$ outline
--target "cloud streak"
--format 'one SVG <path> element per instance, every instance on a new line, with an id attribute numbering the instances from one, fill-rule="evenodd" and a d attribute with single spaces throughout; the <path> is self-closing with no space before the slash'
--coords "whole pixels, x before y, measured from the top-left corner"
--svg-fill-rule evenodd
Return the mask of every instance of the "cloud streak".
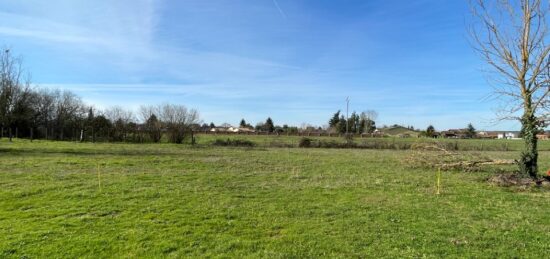
<path id="1" fill-rule="evenodd" d="M 376 109 L 387 123 L 401 123 L 402 118 L 419 125 L 439 116 L 444 120 L 441 110 L 457 116 L 461 113 L 474 114 L 475 109 L 484 109 L 488 104 L 479 102 L 481 84 L 472 74 L 471 61 L 462 59 L 465 55 L 457 46 L 460 39 L 452 38 L 453 31 L 436 22 L 437 29 L 422 20 L 443 14 L 445 19 L 452 19 L 454 13 L 445 13 L 446 8 L 456 13 L 456 4 L 428 1 L 426 5 L 438 5 L 437 11 L 413 4 L 388 5 L 383 1 L 353 1 L 345 5 L 331 1 L 284 2 L 285 11 L 277 1 L 214 1 L 192 0 L 170 2 L 151 0 L 88 1 L 80 0 L 29 0 L 4 2 L 0 8 L 0 34 L 7 45 L 12 46 L 29 61 L 35 81 L 43 86 L 72 89 L 88 101 L 103 106 L 116 104 L 134 107 L 140 103 L 179 102 L 199 109 L 209 116 L 208 120 L 219 121 L 231 117 L 249 116 L 253 119 L 271 115 L 288 123 L 307 121 L 316 124 L 323 124 L 330 113 L 343 108 L 345 96 L 352 96 L 353 110 Z M 464 122 L 463 116 L 456 120 L 445 117 L 445 123 Z M 440 36 L 443 31 L 445 38 L 428 38 L 433 31 Z M 286 11 L 293 10 L 292 19 L 288 19 Z"/>
<path id="2" fill-rule="evenodd" d="M 286 14 L 284 12 L 279 5 L 278 1 L 277 0 L 273 0 L 273 2 L 275 6 L 283 18 L 286 20 L 287 18 Z"/>

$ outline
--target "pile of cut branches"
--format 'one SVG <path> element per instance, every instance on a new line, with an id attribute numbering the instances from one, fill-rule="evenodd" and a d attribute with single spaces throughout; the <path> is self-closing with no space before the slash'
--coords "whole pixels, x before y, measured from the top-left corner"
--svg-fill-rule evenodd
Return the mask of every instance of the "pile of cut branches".
<path id="1" fill-rule="evenodd" d="M 414 151 L 404 161 L 405 165 L 415 168 L 431 168 L 445 170 L 457 170 L 471 172 L 481 170 L 483 166 L 496 165 L 511 165 L 516 163 L 516 160 L 493 159 L 486 156 L 480 153 L 450 151 L 446 143 L 432 142 L 434 143 L 419 143 L 415 144 L 410 148 Z"/>

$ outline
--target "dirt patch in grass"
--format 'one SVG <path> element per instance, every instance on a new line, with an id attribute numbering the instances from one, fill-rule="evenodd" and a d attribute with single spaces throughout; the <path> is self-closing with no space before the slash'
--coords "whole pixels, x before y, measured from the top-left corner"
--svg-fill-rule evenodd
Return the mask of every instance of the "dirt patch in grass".
<path id="1" fill-rule="evenodd" d="M 550 190 L 550 181 L 548 178 L 534 179 L 527 177 L 522 176 L 516 173 L 502 173 L 500 174 L 494 175 L 488 178 L 487 180 L 490 184 L 498 186 L 507 187 L 518 187 L 521 189 L 535 187 L 540 187 L 545 189 Z"/>

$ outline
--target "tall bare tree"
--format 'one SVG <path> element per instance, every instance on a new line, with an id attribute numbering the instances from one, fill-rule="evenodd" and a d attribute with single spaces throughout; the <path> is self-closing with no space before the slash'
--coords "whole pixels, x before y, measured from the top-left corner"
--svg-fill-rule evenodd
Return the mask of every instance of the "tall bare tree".
<path id="1" fill-rule="evenodd" d="M 127 110 L 120 106 L 113 106 L 104 111 L 106 117 L 112 122 L 113 128 L 113 140 L 118 141 L 125 141 L 130 131 L 130 125 L 135 121 L 135 117 L 132 111 Z"/>
<path id="2" fill-rule="evenodd" d="M 57 139 L 64 140 L 68 136 L 75 138 L 83 127 L 82 123 L 87 111 L 80 97 L 72 92 L 66 90 L 61 92 L 56 90 L 56 95 L 57 93 L 55 108 L 56 112 L 54 124 L 55 124 L 55 134 L 57 134 Z"/>
<path id="3" fill-rule="evenodd" d="M 34 109 L 37 114 L 37 123 L 40 127 L 41 132 L 44 137 L 49 138 L 48 133 L 51 129 L 52 125 L 51 125 L 54 120 L 55 116 L 57 99 L 59 95 L 58 91 L 47 89 L 40 89 L 36 94 L 36 99 L 33 103 Z"/>
<path id="4" fill-rule="evenodd" d="M 23 78 L 23 72 L 21 59 L 12 55 L 10 49 L 6 48 L 0 50 L 1 51 L 0 56 L 0 123 L 2 127 L 8 127 L 9 135 L 11 142 L 13 128 L 18 115 L 17 110 L 27 106 L 27 103 L 30 99 L 30 81 Z"/>
<path id="5" fill-rule="evenodd" d="M 520 121 L 522 126 L 521 133 L 524 140 L 524 149 L 518 162 L 520 173 L 537 179 L 538 169 L 537 133 L 549 124 L 550 104 L 550 57 L 549 32 L 547 16 L 549 9 L 548 2 L 540 0 L 500 0 L 496 1 L 482 0 L 473 0 L 472 5 L 472 11 L 478 22 L 472 28 L 472 37 L 476 44 L 476 49 L 480 54 L 484 61 L 488 63 L 496 77 L 493 85 L 495 97 L 502 101 L 503 106 L 498 115 L 499 119 L 510 119 Z"/>
<path id="6" fill-rule="evenodd" d="M 185 137 L 190 133 L 192 134 L 192 125 L 199 122 L 199 115 L 197 111 L 193 109 L 188 110 L 185 106 L 181 105 L 170 104 L 166 103 L 161 106 L 160 119 L 167 131 L 170 143 L 182 143 Z"/>
<path id="7" fill-rule="evenodd" d="M 363 112 L 359 115 L 360 125 L 360 132 L 363 133 L 372 133 L 376 130 L 376 126 L 375 122 L 378 117 L 378 113 L 374 110 L 368 110 Z"/>

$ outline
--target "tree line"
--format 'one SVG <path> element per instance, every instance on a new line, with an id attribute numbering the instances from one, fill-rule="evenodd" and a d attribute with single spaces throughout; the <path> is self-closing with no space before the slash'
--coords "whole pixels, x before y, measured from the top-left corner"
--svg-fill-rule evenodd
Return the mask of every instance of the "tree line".
<path id="1" fill-rule="evenodd" d="M 116 106 L 103 110 L 97 109 L 84 103 L 80 97 L 68 90 L 59 90 L 31 87 L 30 77 L 24 74 L 21 59 L 12 55 L 9 49 L 4 49 L 0 54 L 0 138 L 7 137 L 11 142 L 12 137 L 36 139 L 88 141 L 107 141 L 160 142 L 163 135 L 170 143 L 181 143 L 187 140 L 193 141 L 192 134 L 192 128 L 198 126 L 199 118 L 198 112 L 193 109 L 187 109 L 184 105 L 169 104 L 141 106 L 137 117 L 132 111 Z M 144 123 L 139 123 L 139 119 Z"/>
<path id="2" fill-rule="evenodd" d="M 335 132 L 344 134 L 345 133 L 363 134 L 364 133 L 373 133 L 376 129 L 376 125 L 375 121 L 378 115 L 376 111 L 371 110 L 362 112 L 359 114 L 354 111 L 347 119 L 339 110 L 329 119 L 329 126 L 332 131 Z"/>

